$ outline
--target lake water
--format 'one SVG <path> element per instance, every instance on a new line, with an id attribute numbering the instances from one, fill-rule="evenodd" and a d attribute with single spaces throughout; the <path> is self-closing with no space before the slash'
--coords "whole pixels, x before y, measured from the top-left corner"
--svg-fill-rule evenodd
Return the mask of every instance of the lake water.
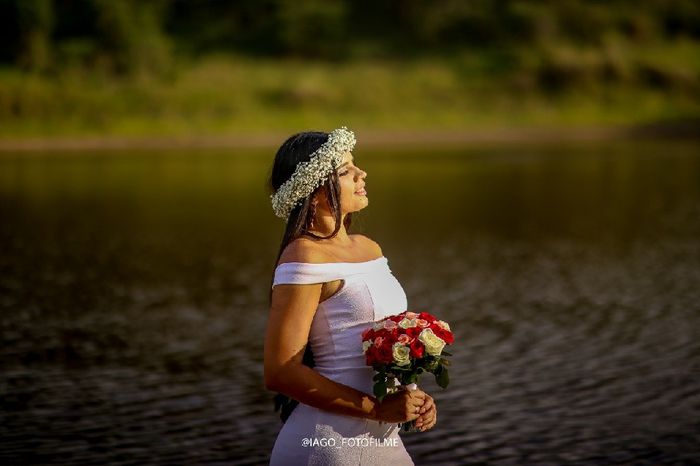
<path id="1" fill-rule="evenodd" d="M 425 376 L 420 384 L 437 399 L 438 425 L 429 432 L 402 436 L 416 464 L 601 464 L 700 465 L 700 142 L 643 141 L 537 147 L 533 145 L 438 151 L 354 151 L 357 164 L 367 171 L 369 207 L 354 217 L 353 229 L 377 240 L 406 293 L 410 309 L 430 311 L 450 322 L 455 333 L 450 386 L 445 392 Z M 180 152 L 29 153 L 0 155 L 0 370 L 0 464 L 266 464 L 280 424 L 262 380 L 262 349 L 270 282 L 283 225 L 272 213 L 265 184 L 274 150 Z"/>

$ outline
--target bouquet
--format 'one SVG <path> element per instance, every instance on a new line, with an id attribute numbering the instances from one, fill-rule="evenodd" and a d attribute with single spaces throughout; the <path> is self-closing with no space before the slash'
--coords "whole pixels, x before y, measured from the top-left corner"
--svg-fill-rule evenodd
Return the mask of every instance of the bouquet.
<path id="1" fill-rule="evenodd" d="M 452 344 L 454 340 L 449 324 L 426 312 L 406 311 L 397 315 L 393 315 L 376 322 L 362 333 L 362 343 L 367 365 L 372 366 L 375 370 L 373 392 L 380 402 L 388 393 L 392 393 L 401 388 L 394 385 L 397 378 L 403 387 L 413 391 L 417 388 L 418 376 L 425 371 L 433 373 L 437 384 L 444 389 L 449 385 L 448 369 L 449 361 L 443 356 L 452 356 L 443 347 L 448 344 Z M 406 432 L 416 432 L 415 421 L 398 424 Z"/>

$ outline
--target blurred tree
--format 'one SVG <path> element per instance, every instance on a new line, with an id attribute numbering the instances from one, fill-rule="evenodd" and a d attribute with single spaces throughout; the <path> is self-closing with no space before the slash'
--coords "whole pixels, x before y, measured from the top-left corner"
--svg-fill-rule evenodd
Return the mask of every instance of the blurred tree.
<path id="1" fill-rule="evenodd" d="M 697 41 L 700 36 L 700 2 L 692 0 L 459 0 L 239 0 L 234 2 L 221 0 L 0 0 L 0 62 L 35 70 L 45 69 L 51 65 L 96 64 L 120 74 L 142 70 L 158 71 L 168 67 L 173 54 L 186 57 L 219 52 L 269 56 L 295 56 L 332 59 L 356 56 L 407 57 L 415 55 L 514 51 L 504 56 L 514 56 L 521 51 L 545 57 L 553 46 L 591 48 L 606 51 L 615 37 L 638 43 L 658 43 L 684 37 Z"/>
<path id="2" fill-rule="evenodd" d="M 280 54 L 283 50 L 280 40 L 278 18 L 278 0 L 239 0 L 234 2 L 215 0 L 171 0 L 164 19 L 165 29 L 174 39 L 178 52 L 193 55 L 215 51 L 242 51 L 250 54 L 263 55 Z"/>
<path id="3" fill-rule="evenodd" d="M 97 16 L 96 22 L 99 33 L 100 50 L 104 52 L 109 64 L 119 73 L 138 71 L 156 71 L 163 70 L 169 62 L 169 52 L 168 41 L 161 28 L 161 22 L 167 2 L 159 1 L 140 2 L 136 0 L 93 0 Z"/>
<path id="4" fill-rule="evenodd" d="M 51 64 L 51 32 L 53 24 L 53 9 L 51 0 L 18 0 L 14 2 L 16 10 L 17 20 L 18 45 L 19 49 L 18 64 L 24 68 L 39 71 L 44 70 Z"/>
<path id="5" fill-rule="evenodd" d="M 346 12 L 346 3 L 341 0 L 309 0 L 302 2 L 295 0 L 280 0 L 278 12 L 279 32 L 282 44 L 288 54 L 306 57 L 314 57 L 333 58 L 346 53 L 346 41 L 352 40 L 352 35 L 346 29 L 347 24 L 345 20 Z"/>

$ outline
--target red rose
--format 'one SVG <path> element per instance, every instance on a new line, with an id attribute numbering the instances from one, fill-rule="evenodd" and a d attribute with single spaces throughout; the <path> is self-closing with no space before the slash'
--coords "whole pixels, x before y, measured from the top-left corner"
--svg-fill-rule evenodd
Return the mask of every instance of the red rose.
<path id="1" fill-rule="evenodd" d="M 386 337 L 382 342 L 381 347 L 385 350 L 393 351 L 392 350 L 392 346 L 393 348 L 394 340 L 390 337 Z"/>
<path id="2" fill-rule="evenodd" d="M 383 363 L 390 364 L 393 360 L 393 353 L 391 345 L 387 344 L 388 345 L 383 345 L 378 348 L 377 349 L 378 360 Z"/>
<path id="3" fill-rule="evenodd" d="M 454 338 L 453 333 L 443 328 L 438 325 L 433 325 L 430 327 L 434 334 L 443 340 L 448 344 L 452 344 L 454 342 Z"/>
<path id="4" fill-rule="evenodd" d="M 389 335 L 388 336 L 393 342 L 397 341 L 398 337 L 398 336 L 400 333 L 398 326 L 397 328 L 393 329 L 390 331 L 388 331 Z"/>
<path id="5" fill-rule="evenodd" d="M 443 330 L 438 336 L 442 339 L 448 344 L 452 344 L 454 341 L 454 337 L 452 333 L 448 331 Z"/>
<path id="6" fill-rule="evenodd" d="M 372 365 L 378 361 L 377 349 L 373 346 L 369 347 L 365 355 L 366 357 L 366 361 L 367 365 Z"/>
<path id="7" fill-rule="evenodd" d="M 418 327 L 410 327 L 405 330 L 406 334 L 413 338 L 417 338 L 420 334 L 423 329 L 424 328 Z"/>
<path id="8" fill-rule="evenodd" d="M 422 342 L 420 342 L 416 337 L 410 345 L 410 357 L 415 358 L 419 358 L 423 357 L 424 350 L 424 346 Z"/>

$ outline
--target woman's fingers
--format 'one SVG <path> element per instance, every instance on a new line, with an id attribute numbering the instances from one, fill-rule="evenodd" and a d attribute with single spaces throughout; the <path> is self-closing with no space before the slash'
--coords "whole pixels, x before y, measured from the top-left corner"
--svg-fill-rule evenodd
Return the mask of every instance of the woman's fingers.
<path id="1" fill-rule="evenodd" d="M 423 395 L 417 395 L 413 396 L 413 391 L 408 401 L 409 405 L 411 405 L 417 407 L 422 407 L 425 403 L 426 399 L 424 395 L 426 394 L 422 391 Z"/>
<path id="2" fill-rule="evenodd" d="M 437 410 L 434 400 L 429 410 L 419 416 L 416 420 L 415 425 L 422 431 L 426 431 L 432 428 L 436 424 L 437 418 Z"/>
<path id="3" fill-rule="evenodd" d="M 431 422 L 433 423 L 422 426 L 424 427 L 419 428 L 421 432 L 423 432 L 427 431 L 431 429 L 435 426 L 435 422 Z"/>
<path id="4" fill-rule="evenodd" d="M 429 430 L 433 427 L 434 427 L 436 423 L 437 417 L 435 416 L 428 422 L 424 423 L 421 425 L 416 424 L 416 425 L 422 432 Z"/>
<path id="5" fill-rule="evenodd" d="M 423 431 L 429 430 L 430 429 L 436 425 L 437 419 L 437 414 L 435 411 L 435 414 L 431 422 L 423 428 Z"/>
<path id="6" fill-rule="evenodd" d="M 426 395 L 425 402 L 421 408 L 419 412 L 420 414 L 424 413 L 430 409 L 434 406 L 434 402 L 433 398 L 429 395 Z"/>
<path id="7" fill-rule="evenodd" d="M 425 425 L 432 421 L 435 416 L 436 412 L 435 406 L 434 405 L 431 409 L 424 413 L 419 416 L 416 420 L 416 426 L 421 427 L 419 426 Z"/>
<path id="8" fill-rule="evenodd" d="M 415 421 L 420 415 L 420 410 L 425 404 L 430 395 L 421 390 L 413 390 L 407 391 L 408 397 L 406 406 L 410 416 L 409 420 Z"/>

